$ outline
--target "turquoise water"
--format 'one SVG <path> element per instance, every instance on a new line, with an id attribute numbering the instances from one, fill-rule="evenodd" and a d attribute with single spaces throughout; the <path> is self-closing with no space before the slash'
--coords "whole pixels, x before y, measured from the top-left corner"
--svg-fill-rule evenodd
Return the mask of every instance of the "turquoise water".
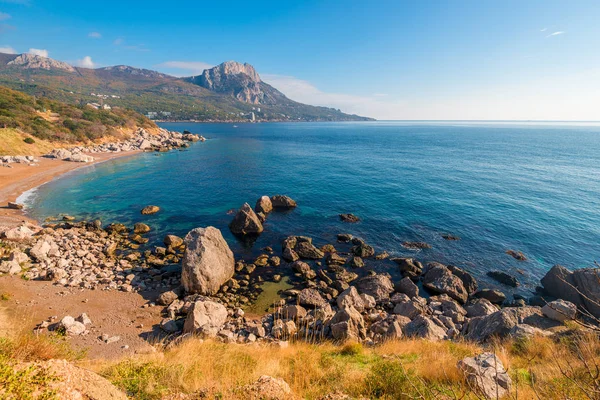
<path id="1" fill-rule="evenodd" d="M 600 127 L 587 126 L 451 123 L 413 123 L 378 122 L 362 123 L 239 124 L 238 129 L 229 124 L 201 124 L 179 123 L 162 124 L 168 129 L 202 134 L 210 139 L 187 150 L 156 154 L 147 153 L 83 168 L 41 187 L 29 197 L 30 213 L 39 219 L 63 213 L 131 224 L 142 220 L 155 228 L 149 236 L 156 245 L 167 232 L 182 235 L 194 227 L 212 225 L 221 229 L 238 257 L 251 257 L 268 245 L 277 245 L 281 239 L 292 234 L 311 235 L 318 244 L 333 243 L 338 232 L 349 232 L 396 256 L 414 256 L 425 261 L 433 260 L 461 266 L 473 273 L 489 287 L 498 285 L 484 276 L 486 271 L 499 269 L 514 273 L 525 285 L 518 290 L 532 290 L 546 271 L 557 262 L 571 268 L 588 266 L 600 256 Z M 284 193 L 297 200 L 299 207 L 291 212 L 270 214 L 265 227 L 266 231 L 252 247 L 238 241 L 229 232 L 227 226 L 232 217 L 227 211 L 248 202 L 253 206 L 258 196 Z M 400 242 L 417 240 L 430 243 L 434 248 L 415 253 L 402 247 Z M 336 215 L 348 211 L 363 218 L 359 224 L 343 224 Z M 159 205 L 163 211 L 153 216 L 140 216 L 140 209 L 149 204 Z M 523 251 L 530 259 L 520 263 L 504 253 L 508 249 Z M 374 263 L 377 269 L 396 271 L 392 262 Z M 441 238 L 442 233 L 461 236 L 461 241 L 447 241 Z"/>

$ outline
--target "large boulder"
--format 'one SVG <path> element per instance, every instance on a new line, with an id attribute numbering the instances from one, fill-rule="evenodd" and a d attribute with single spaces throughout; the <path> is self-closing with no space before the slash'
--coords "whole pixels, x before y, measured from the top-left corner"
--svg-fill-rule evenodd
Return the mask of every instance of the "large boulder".
<path id="1" fill-rule="evenodd" d="M 303 241 L 296 244 L 295 251 L 299 257 L 305 259 L 320 259 L 324 257 L 324 252 L 317 248 L 311 243 L 307 241 Z"/>
<path id="2" fill-rule="evenodd" d="M 185 320 L 183 331 L 185 333 L 190 333 L 201 334 L 214 337 L 225 323 L 228 315 L 227 309 L 221 304 L 207 299 L 200 299 L 194 303 Z"/>
<path id="3" fill-rule="evenodd" d="M 271 197 L 271 201 L 273 208 L 278 209 L 288 209 L 295 208 L 297 205 L 296 201 L 287 196 L 281 195 L 276 195 Z"/>
<path id="4" fill-rule="evenodd" d="M 479 342 L 483 342 L 495 337 L 503 338 L 509 335 L 512 328 L 519 324 L 525 324 L 542 329 L 548 329 L 560 325 L 559 323 L 543 316 L 540 307 L 525 306 L 527 307 L 507 307 L 486 316 L 471 318 L 465 325 L 462 332 L 465 338 L 471 340 Z"/>
<path id="5" fill-rule="evenodd" d="M 298 303 L 303 306 L 310 308 L 317 308 L 324 307 L 328 304 L 326 300 L 322 297 L 318 290 L 311 288 L 306 288 L 301 291 L 298 295 Z"/>
<path id="6" fill-rule="evenodd" d="M 377 303 L 389 299 L 390 294 L 394 291 L 394 286 L 388 276 L 380 274 L 377 275 L 367 276 L 357 280 L 355 283 L 358 292 L 362 294 L 367 294 L 373 297 Z"/>
<path id="7" fill-rule="evenodd" d="M 469 318 L 486 316 L 498 311 L 498 308 L 492 304 L 489 300 L 482 298 L 470 300 L 468 304 L 465 307 L 465 309 Z"/>
<path id="8" fill-rule="evenodd" d="M 1 237 L 8 240 L 24 240 L 31 239 L 36 232 L 32 225 L 24 224 L 19 226 L 9 229 L 3 232 L 0 236 Z"/>
<path id="9" fill-rule="evenodd" d="M 498 399 L 503 397 L 510 391 L 512 383 L 511 379 L 507 373 L 500 359 L 496 357 L 493 353 L 484 353 L 474 357 L 468 357 L 458 362 L 457 366 L 459 370 L 463 372 L 466 379 L 470 386 L 482 395 L 487 399 Z"/>
<path id="10" fill-rule="evenodd" d="M 423 284 L 425 288 L 434 292 L 447 295 L 463 304 L 465 303 L 468 297 L 468 293 L 465 288 L 462 280 L 455 275 L 444 265 L 437 263 L 429 263 L 422 278 Z"/>
<path id="11" fill-rule="evenodd" d="M 261 196 L 257 201 L 255 207 L 255 212 L 258 213 L 262 213 L 265 215 L 269 214 L 273 209 L 273 205 L 271 199 L 267 196 Z"/>
<path id="12" fill-rule="evenodd" d="M 229 226 L 232 233 L 239 235 L 258 234 L 262 233 L 264 229 L 262 224 L 260 220 L 257 215 L 247 202 L 242 207 L 238 212 Z"/>
<path id="13" fill-rule="evenodd" d="M 419 288 L 409 277 L 405 277 L 398 282 L 395 286 L 395 290 L 400 293 L 406 294 L 410 298 L 417 297 L 419 294 Z"/>
<path id="14" fill-rule="evenodd" d="M 352 305 L 339 310 L 330 321 L 330 325 L 331 333 L 334 339 L 342 341 L 345 340 L 358 340 L 366 338 L 366 331 L 364 319 L 360 313 Z"/>
<path id="15" fill-rule="evenodd" d="M 556 265 L 542 278 L 541 282 L 546 293 L 554 297 L 568 301 L 579 307 L 586 308 L 595 318 L 600 318 L 600 268 L 589 268 L 579 269 L 572 272 L 562 266 Z"/>
<path id="16" fill-rule="evenodd" d="M 422 315 L 418 315 L 418 316 L 405 326 L 404 327 L 404 334 L 408 337 L 416 337 L 434 341 L 438 340 L 442 340 L 447 338 L 446 331 L 441 327 L 434 322 L 428 317 Z"/>
<path id="17" fill-rule="evenodd" d="M 365 307 L 365 302 L 354 286 L 350 286 L 350 287 L 341 293 L 336 299 L 338 307 L 341 309 L 348 307 L 352 307 L 361 312 L 365 311 L 367 307 Z M 367 294 L 363 296 L 368 296 Z"/>
<path id="18" fill-rule="evenodd" d="M 218 292 L 221 286 L 233 276 L 235 263 L 233 254 L 219 230 L 213 227 L 197 228 L 191 231 L 186 235 L 185 240 L 186 248 L 182 262 L 182 284 L 186 291 L 190 293 L 199 293 L 205 295 L 213 295 Z"/>
<path id="19" fill-rule="evenodd" d="M 566 268 L 560 265 L 556 265 L 551 268 L 541 280 L 541 283 L 544 289 L 544 292 L 553 297 L 563 299 L 578 305 L 582 304 L 580 295 L 577 291 L 573 277 L 573 273 Z"/>
<path id="20" fill-rule="evenodd" d="M 463 282 L 463 284 L 469 295 L 470 295 L 477 291 L 478 285 L 477 281 L 471 274 L 460 268 L 452 265 L 448 265 L 448 269 Z"/>

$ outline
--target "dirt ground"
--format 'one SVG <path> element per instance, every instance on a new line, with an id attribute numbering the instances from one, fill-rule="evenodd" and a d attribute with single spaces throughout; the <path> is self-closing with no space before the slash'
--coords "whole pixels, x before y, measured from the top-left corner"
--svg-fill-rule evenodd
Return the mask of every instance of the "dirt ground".
<path id="1" fill-rule="evenodd" d="M 156 325 L 162 320 L 161 313 L 164 307 L 158 306 L 143 307 L 156 297 L 157 293 L 146 293 L 142 294 L 113 291 L 90 290 L 75 288 L 67 288 L 44 281 L 27 281 L 17 276 L 1 276 L 0 281 L 0 335 L 11 332 L 2 332 L 7 321 L 12 321 L 11 326 L 33 331 L 36 325 L 54 316 L 57 322 L 66 315 L 76 317 L 85 312 L 92 321 L 88 334 L 67 338 L 74 350 L 85 350 L 87 358 L 96 359 L 110 359 L 134 354 L 153 352 L 152 343 L 158 343 L 160 332 Z M 108 344 L 99 339 L 102 334 L 121 337 L 118 341 Z M 49 330 L 44 330 L 42 334 L 46 334 Z"/>

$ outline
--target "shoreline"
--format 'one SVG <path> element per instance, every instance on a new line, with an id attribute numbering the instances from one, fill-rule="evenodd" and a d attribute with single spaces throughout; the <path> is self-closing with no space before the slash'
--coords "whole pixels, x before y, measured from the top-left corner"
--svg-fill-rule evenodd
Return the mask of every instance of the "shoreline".
<path id="1" fill-rule="evenodd" d="M 41 157 L 37 166 L 31 166 L 23 164 L 13 164 L 11 168 L 0 168 L 0 226 L 14 227 L 24 222 L 39 224 L 40 222 L 26 215 L 24 209 L 11 209 L 7 207 L 7 202 L 14 202 L 24 194 L 54 180 L 62 177 L 68 173 L 87 166 L 96 165 L 101 163 L 119 158 L 131 157 L 144 151 L 139 150 L 131 150 L 133 151 L 121 152 L 95 153 L 93 162 L 85 163 L 72 162 Z"/>

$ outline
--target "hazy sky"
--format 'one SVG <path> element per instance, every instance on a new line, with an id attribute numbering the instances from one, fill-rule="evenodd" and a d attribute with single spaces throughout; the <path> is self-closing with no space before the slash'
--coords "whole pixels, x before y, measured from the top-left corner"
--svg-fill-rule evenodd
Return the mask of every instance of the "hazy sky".
<path id="1" fill-rule="evenodd" d="M 206 67 L 228 60 L 252 63 L 263 78 L 293 99 L 306 103 L 336 107 L 348 112 L 388 119 L 600 120 L 600 1 L 557 0 L 377 1 L 163 1 L 0 0 L 0 52 L 31 52 L 88 67 L 122 64 L 158 70 L 180 76 L 198 74 Z"/>

